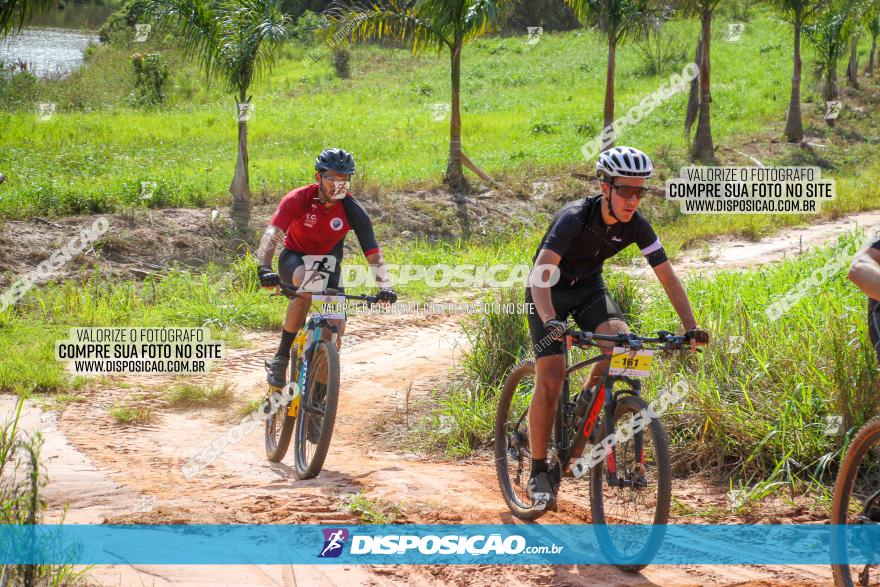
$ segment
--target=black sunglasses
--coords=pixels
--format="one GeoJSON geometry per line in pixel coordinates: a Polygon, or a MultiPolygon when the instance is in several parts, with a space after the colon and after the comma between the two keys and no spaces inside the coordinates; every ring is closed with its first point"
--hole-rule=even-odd
{"type": "Polygon", "coordinates": [[[622,199],[631,200],[634,198],[641,200],[646,195],[649,190],[647,186],[638,187],[636,186],[628,186],[618,185],[609,182],[609,184],[617,193],[622,199]]]}

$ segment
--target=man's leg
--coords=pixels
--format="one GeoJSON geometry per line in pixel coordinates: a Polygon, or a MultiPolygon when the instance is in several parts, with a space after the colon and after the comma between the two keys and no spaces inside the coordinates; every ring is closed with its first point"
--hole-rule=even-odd
{"type": "MultiPolygon", "coordinates": [[[[271,386],[281,388],[287,384],[287,367],[290,360],[290,350],[297,333],[304,323],[311,303],[311,295],[302,295],[288,302],[286,314],[282,324],[282,330],[279,345],[275,355],[267,364],[267,381],[271,386]]],[[[303,281],[305,273],[301,257],[292,251],[284,250],[279,259],[279,275],[281,280],[299,288],[303,281]]]]}
{"type": "Polygon", "coordinates": [[[532,459],[528,491],[533,499],[545,501],[549,509],[555,509],[555,487],[550,478],[547,460],[548,445],[559,398],[564,380],[564,355],[556,354],[536,358],[535,390],[530,405],[528,417],[529,425],[529,443],[532,459]]]}
{"type": "Polygon", "coordinates": [[[536,461],[546,461],[549,439],[558,402],[564,379],[564,359],[561,354],[536,358],[536,365],[535,390],[531,400],[528,417],[529,423],[529,437],[532,459],[536,461]]]}
{"type": "MultiPolygon", "coordinates": [[[[609,362],[613,347],[613,343],[601,341],[599,344],[602,353],[609,357],[608,359],[595,363],[592,368],[590,374],[584,387],[586,389],[596,386],[599,382],[609,362]]],[[[609,335],[615,335],[621,332],[628,333],[630,332],[626,322],[618,318],[612,318],[602,323],[595,328],[594,332],[598,334],[609,335]]]]}

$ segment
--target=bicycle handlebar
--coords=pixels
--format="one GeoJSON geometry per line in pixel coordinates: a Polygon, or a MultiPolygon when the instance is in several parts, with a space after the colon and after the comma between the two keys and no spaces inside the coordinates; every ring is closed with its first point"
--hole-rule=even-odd
{"type": "Polygon", "coordinates": [[[353,300],[364,301],[371,305],[378,303],[378,296],[361,294],[348,294],[340,293],[336,290],[328,289],[322,292],[301,292],[294,286],[284,283],[280,283],[277,289],[281,292],[272,295],[283,295],[291,299],[301,296],[303,293],[315,296],[320,295],[342,297],[348,300],[353,300]]]}
{"type": "Polygon", "coordinates": [[[595,341],[602,341],[613,342],[621,346],[636,350],[644,348],[645,344],[660,344],[665,350],[683,350],[688,347],[691,339],[688,335],[679,335],[666,331],[658,331],[656,337],[646,337],[635,334],[621,333],[614,335],[606,335],[585,331],[579,331],[570,329],[565,332],[572,340],[572,344],[581,347],[596,347],[600,345],[595,341]]]}

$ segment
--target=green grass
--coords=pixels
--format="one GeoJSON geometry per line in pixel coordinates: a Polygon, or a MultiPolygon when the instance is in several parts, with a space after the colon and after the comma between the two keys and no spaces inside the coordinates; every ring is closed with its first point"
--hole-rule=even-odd
{"type": "Polygon", "coordinates": [[[247,401],[239,406],[236,413],[241,416],[247,416],[258,410],[261,406],[264,400],[261,396],[247,401]]]}
{"type": "MultiPolygon", "coordinates": [[[[38,431],[32,434],[24,433],[18,425],[25,399],[20,397],[10,415],[0,413],[0,472],[4,481],[0,485],[0,525],[29,525],[42,523],[46,505],[42,491],[47,482],[45,465],[40,458],[43,441],[42,434],[38,431]]],[[[0,565],[0,574],[8,585],[45,585],[49,586],[86,585],[86,573],[92,566],[78,568],[73,565],[0,565]]],[[[63,543],[58,535],[49,533],[40,538],[40,547],[61,554],[67,559],[78,558],[81,553],[79,546],[71,546],[69,542],[63,543]]],[[[61,518],[61,524],[65,521],[67,509],[65,505],[61,518]]]]}
{"type": "MultiPolygon", "coordinates": [[[[173,50],[168,54],[173,83],[167,107],[142,111],[126,105],[131,86],[130,53],[151,49],[150,45],[124,48],[105,46],[91,52],[87,66],[68,79],[36,84],[25,92],[0,84],[0,128],[0,166],[9,177],[0,194],[0,216],[17,217],[48,213],[94,212],[143,205],[139,199],[142,180],[158,184],[150,206],[201,206],[226,200],[235,157],[236,135],[233,99],[217,87],[207,87],[200,73],[173,50]],[[50,121],[38,122],[32,104],[41,101],[57,101],[59,111],[50,121]]],[[[371,186],[374,192],[439,181],[448,148],[448,122],[431,120],[431,104],[449,102],[448,60],[445,55],[412,56],[408,51],[370,46],[354,47],[352,80],[337,80],[328,59],[307,67],[303,60],[308,50],[293,43],[286,46],[275,72],[252,88],[256,110],[249,132],[252,189],[258,199],[276,200],[290,189],[311,180],[314,154],[326,145],[341,145],[357,154],[359,166],[355,192],[371,186]]],[[[464,148],[470,157],[491,174],[554,172],[574,166],[587,169],[579,148],[601,130],[606,50],[600,38],[591,31],[545,34],[536,46],[525,45],[523,36],[479,39],[464,49],[462,87],[464,148]]],[[[769,128],[782,129],[788,102],[791,27],[764,15],[751,20],[741,43],[713,43],[713,133],[719,145],[769,128]]],[[[674,172],[686,159],[686,140],[682,131],[686,95],[682,93],[663,103],[650,117],[627,132],[621,140],[654,153],[664,175],[674,172]]],[[[667,81],[667,75],[644,77],[641,58],[632,46],[618,51],[617,111],[620,115],[667,81]]],[[[698,32],[697,21],[672,22],[669,27],[690,48],[698,32]]],[[[714,22],[716,39],[722,37],[727,24],[721,17],[714,22]]],[[[814,99],[809,87],[805,87],[806,100],[814,99]]],[[[839,170],[844,174],[858,167],[854,165],[839,170]]]]}
{"type": "Polygon", "coordinates": [[[147,406],[130,403],[128,404],[117,404],[110,408],[109,413],[117,423],[126,425],[133,424],[148,424],[157,421],[157,416],[154,410],[147,406]]]}
{"type": "Polygon", "coordinates": [[[402,508],[398,505],[380,499],[370,498],[362,492],[350,495],[346,501],[346,506],[349,512],[357,516],[361,523],[370,524],[395,524],[402,513],[402,508]]]}
{"type": "MultiPolygon", "coordinates": [[[[685,402],[666,413],[663,420],[673,446],[675,470],[681,474],[701,472],[735,476],[747,484],[757,480],[819,482],[828,480],[855,430],[879,409],[877,365],[867,333],[865,296],[846,279],[846,268],[863,236],[850,234],[835,244],[797,258],[748,272],[721,272],[709,277],[688,279],[686,286],[700,324],[709,329],[714,340],[700,355],[659,360],[644,393],[648,401],[683,376],[690,387],[685,402]],[[826,282],[814,287],[774,323],[766,309],[819,268],[831,264],[838,268],[826,282]],[[826,416],[842,415],[846,431],[845,437],[825,434],[826,416]]],[[[516,357],[524,353],[520,341],[527,328],[522,317],[510,316],[481,322],[485,340],[509,341],[502,349],[474,348],[481,356],[465,356],[460,383],[437,397],[435,410],[424,422],[417,435],[453,455],[462,456],[491,444],[495,405],[502,380],[488,381],[467,367],[485,361],[490,354],[516,357]],[[499,338],[499,332],[518,333],[499,338]]],[[[657,284],[633,280],[620,272],[606,276],[612,293],[620,302],[635,332],[650,333],[661,329],[681,330],[678,318],[657,284]]],[[[778,485],[765,485],[749,490],[754,502],[778,485]]],[[[576,350],[573,360],[585,355],[576,350]]]]}
{"type": "Polygon", "coordinates": [[[217,385],[207,386],[189,382],[180,382],[171,386],[164,394],[164,399],[174,407],[203,407],[208,406],[225,407],[235,399],[234,386],[228,382],[217,385]]]}

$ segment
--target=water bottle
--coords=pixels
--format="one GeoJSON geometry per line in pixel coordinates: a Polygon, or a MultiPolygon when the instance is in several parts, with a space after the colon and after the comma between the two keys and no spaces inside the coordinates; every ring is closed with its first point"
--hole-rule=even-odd
{"type": "Polygon", "coordinates": [[[575,420],[576,423],[580,421],[587,409],[595,392],[594,388],[589,388],[580,392],[577,398],[574,410],[575,420]]]}

